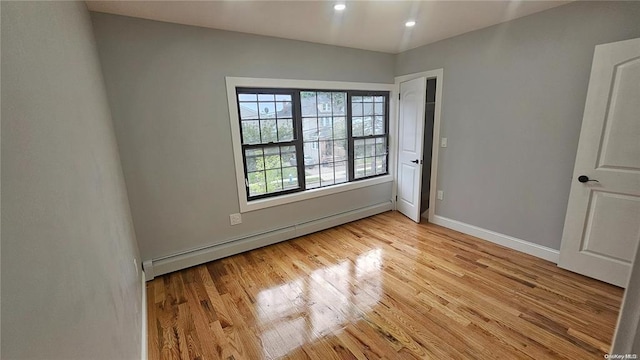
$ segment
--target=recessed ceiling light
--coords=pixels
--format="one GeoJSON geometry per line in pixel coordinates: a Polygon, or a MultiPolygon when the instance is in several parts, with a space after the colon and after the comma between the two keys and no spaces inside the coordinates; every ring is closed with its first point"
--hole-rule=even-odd
{"type": "Polygon", "coordinates": [[[334,7],[335,10],[340,11],[345,10],[346,6],[345,4],[336,4],[334,7]]]}
{"type": "Polygon", "coordinates": [[[405,24],[406,27],[412,27],[416,25],[416,22],[412,20],[408,21],[405,24]]]}

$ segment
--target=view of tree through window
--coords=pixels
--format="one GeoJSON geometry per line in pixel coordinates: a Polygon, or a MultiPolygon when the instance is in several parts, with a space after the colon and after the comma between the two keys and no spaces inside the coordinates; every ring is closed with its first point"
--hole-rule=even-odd
{"type": "Polygon", "coordinates": [[[261,89],[239,88],[237,94],[246,186],[249,200],[329,186],[374,176],[387,174],[388,116],[388,92],[340,91],[280,89],[261,89]]]}
{"type": "Polygon", "coordinates": [[[249,197],[254,197],[274,193],[299,189],[297,155],[295,144],[295,131],[292,106],[293,94],[261,93],[238,93],[238,99],[246,179],[249,197]]]}

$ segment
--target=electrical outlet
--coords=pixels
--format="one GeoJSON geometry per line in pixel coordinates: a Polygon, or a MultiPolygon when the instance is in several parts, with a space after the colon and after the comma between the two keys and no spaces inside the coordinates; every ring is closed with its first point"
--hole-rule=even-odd
{"type": "Polygon", "coordinates": [[[443,137],[441,140],[441,146],[442,148],[446,148],[447,146],[447,144],[448,142],[446,137],[443,137]]]}
{"type": "Polygon", "coordinates": [[[233,225],[241,224],[242,222],[242,218],[240,213],[233,213],[235,214],[230,214],[230,224],[233,225]]]}
{"type": "Polygon", "coordinates": [[[437,199],[439,200],[443,200],[443,196],[444,192],[442,190],[438,190],[437,193],[437,199]]]}

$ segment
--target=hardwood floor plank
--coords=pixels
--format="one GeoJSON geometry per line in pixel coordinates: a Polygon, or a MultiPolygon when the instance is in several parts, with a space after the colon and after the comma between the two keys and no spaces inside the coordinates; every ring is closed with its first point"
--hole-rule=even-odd
{"type": "Polygon", "coordinates": [[[349,336],[345,329],[338,329],[340,330],[334,331],[333,335],[337,337],[340,341],[340,342],[345,348],[349,350],[353,357],[358,360],[366,360],[370,358],[363,352],[369,349],[361,347],[351,336],[349,336]]]}
{"type": "Polygon", "coordinates": [[[151,282],[150,281],[151,286],[147,288],[150,290],[153,290],[154,299],[154,303],[161,303],[165,301],[165,296],[164,289],[165,291],[164,282],[162,281],[155,280],[151,282]]]}
{"type": "Polygon", "coordinates": [[[221,347],[219,344],[219,336],[211,329],[211,321],[218,321],[213,319],[206,308],[202,304],[197,290],[190,286],[186,293],[188,309],[190,313],[183,312],[185,319],[180,325],[189,328],[189,332],[194,340],[197,341],[199,346],[193,348],[193,352],[197,355],[202,354],[202,359],[220,359],[221,347]]]}
{"type": "Polygon", "coordinates": [[[242,342],[243,354],[245,359],[252,359],[271,358],[268,356],[263,355],[262,341],[257,333],[256,327],[247,325],[244,318],[240,313],[239,309],[231,298],[229,294],[221,294],[221,300],[230,311],[229,312],[230,319],[232,320],[234,325],[228,328],[233,329],[236,334],[233,341],[231,342],[235,343],[238,341],[242,342]],[[235,337],[240,338],[237,341],[235,337]]]}
{"type": "Polygon", "coordinates": [[[217,318],[220,322],[223,329],[229,326],[233,326],[233,323],[229,314],[221,298],[221,294],[216,287],[209,273],[204,266],[201,266],[196,268],[197,273],[204,289],[206,293],[212,309],[217,314],[217,318]]]}
{"type": "Polygon", "coordinates": [[[195,344],[191,343],[187,336],[193,327],[192,318],[189,312],[189,307],[186,302],[177,306],[177,320],[174,329],[178,346],[180,358],[183,359],[191,359],[195,358],[194,353],[194,348],[195,344]]]}
{"type": "Polygon", "coordinates": [[[622,289],[558,268],[555,264],[432,224],[417,224],[395,212],[388,212],[337,227],[159,277],[147,284],[149,359],[358,359],[602,359],[610,345],[623,293],[622,289]]]}

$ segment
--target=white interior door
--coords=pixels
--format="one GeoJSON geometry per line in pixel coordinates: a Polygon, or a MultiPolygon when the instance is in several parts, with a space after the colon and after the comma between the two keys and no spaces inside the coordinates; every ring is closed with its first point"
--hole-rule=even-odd
{"type": "Polygon", "coordinates": [[[421,189],[424,119],[426,95],[426,78],[423,77],[400,83],[399,120],[399,145],[397,202],[396,206],[399,211],[416,222],[420,222],[420,211],[421,189]]]}
{"type": "Polygon", "coordinates": [[[560,253],[559,266],[622,287],[626,287],[636,247],[640,241],[640,38],[596,46],[579,143],[560,253]]]}

